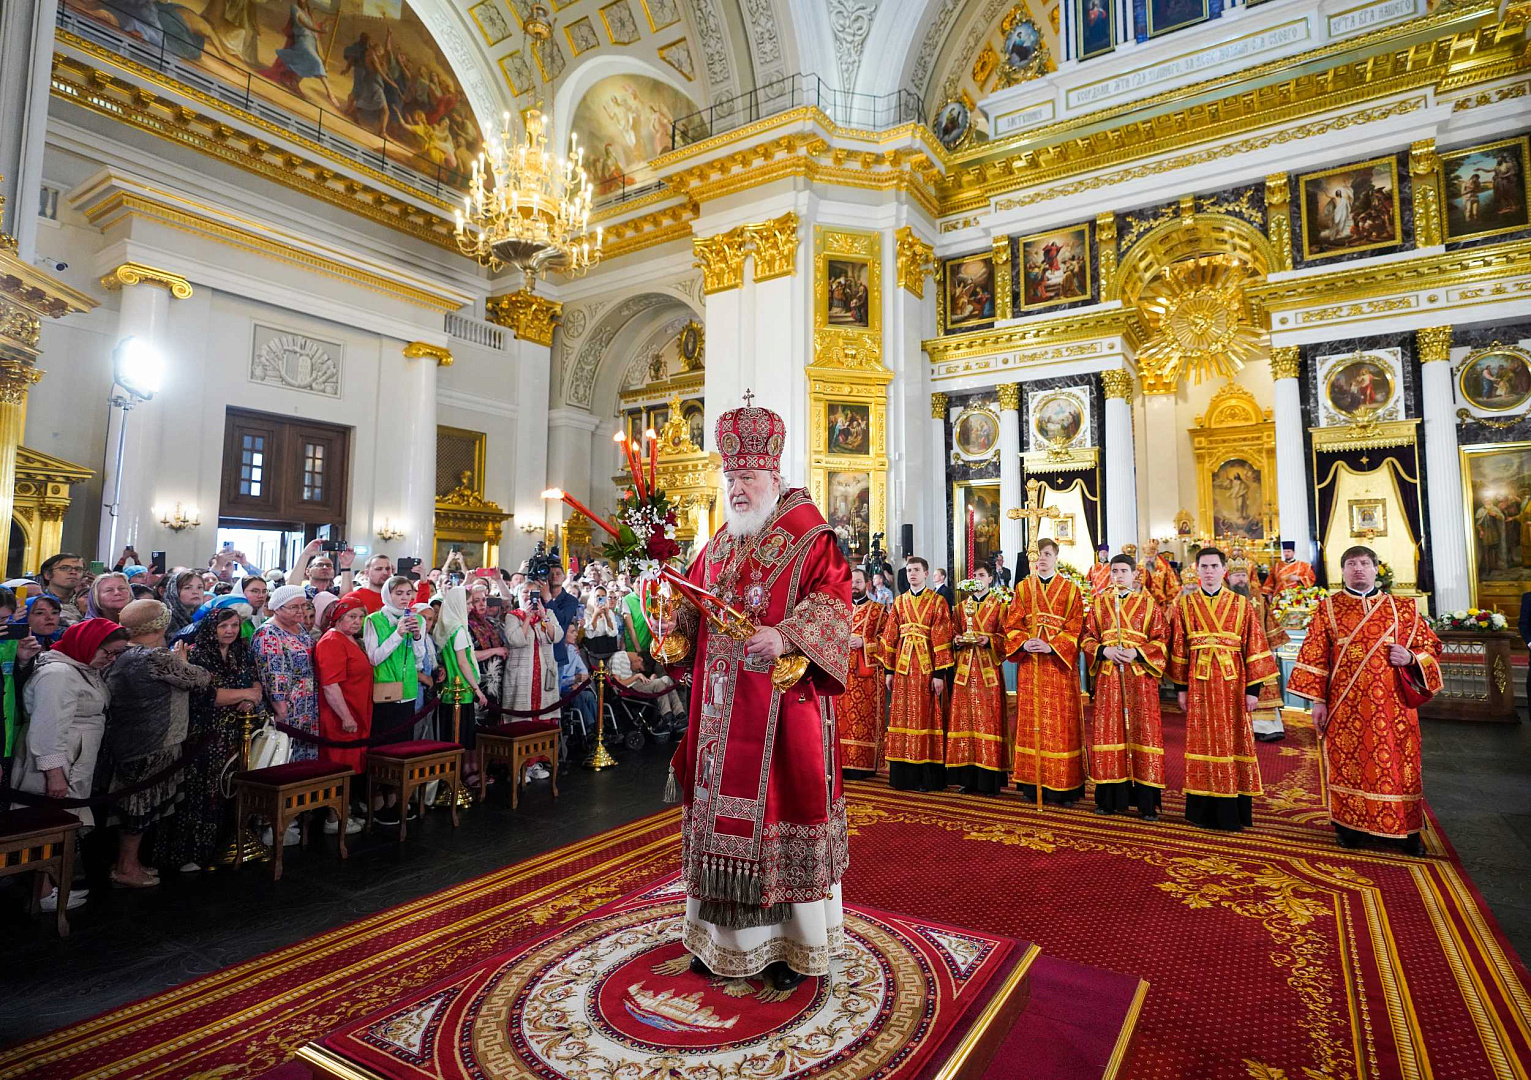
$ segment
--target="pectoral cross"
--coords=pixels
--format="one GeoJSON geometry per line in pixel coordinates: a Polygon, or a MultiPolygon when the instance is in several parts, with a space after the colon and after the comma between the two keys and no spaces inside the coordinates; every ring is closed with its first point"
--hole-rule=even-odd
{"type": "Polygon", "coordinates": [[[1045,505],[1045,496],[1048,491],[1046,484],[1032,477],[1026,482],[1027,496],[1027,504],[1025,508],[1010,508],[1007,512],[1008,517],[1013,520],[1025,519],[1028,524],[1028,559],[1034,561],[1038,555],[1038,534],[1041,520],[1050,515],[1052,508],[1045,505]]]}

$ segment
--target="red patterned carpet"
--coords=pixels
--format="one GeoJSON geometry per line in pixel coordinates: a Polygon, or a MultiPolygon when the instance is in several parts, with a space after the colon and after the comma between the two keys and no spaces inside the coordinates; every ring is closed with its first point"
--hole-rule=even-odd
{"type": "MultiPolygon", "coordinates": [[[[1096,817],[1084,809],[1038,814],[1016,799],[900,794],[874,781],[851,784],[852,864],[843,889],[855,904],[1038,944],[1047,958],[1148,981],[1131,1054],[1118,1075],[1152,1080],[1239,1077],[1273,1080],[1527,1077],[1531,1054],[1531,976],[1508,948],[1444,838],[1431,830],[1426,860],[1384,851],[1341,851],[1325,829],[1302,819],[1318,809],[1304,784],[1266,777],[1276,812],[1256,802],[1257,829],[1238,835],[1211,835],[1167,817],[1157,825],[1096,817]]],[[[669,810],[1,1052],[0,1077],[252,1079],[283,1065],[298,1048],[674,873],[678,857],[677,813],[669,810]]],[[[1011,1061],[1018,1066],[989,1080],[1036,1076],[1049,1040],[1033,1026],[1011,1061]]],[[[1089,1023],[1056,988],[1043,1015],[1060,1034],[1089,1023]]],[[[1297,737],[1262,751],[1298,779],[1311,765],[1297,737]]]]}

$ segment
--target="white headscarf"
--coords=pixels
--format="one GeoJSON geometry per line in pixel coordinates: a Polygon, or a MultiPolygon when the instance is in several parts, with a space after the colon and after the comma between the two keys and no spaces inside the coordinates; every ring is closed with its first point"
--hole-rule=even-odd
{"type": "Polygon", "coordinates": [[[444,648],[448,647],[456,631],[460,628],[467,628],[468,622],[467,591],[461,586],[449,585],[442,589],[440,613],[433,634],[434,639],[438,645],[444,648]]]}

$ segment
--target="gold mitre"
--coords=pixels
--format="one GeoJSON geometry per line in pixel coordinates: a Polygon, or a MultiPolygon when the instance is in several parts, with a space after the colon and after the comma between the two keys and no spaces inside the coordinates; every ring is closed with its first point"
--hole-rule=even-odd
{"type": "Polygon", "coordinates": [[[1128,543],[1123,545],[1121,549],[1122,553],[1135,558],[1137,554],[1137,545],[1134,543],[1128,543]]]}
{"type": "Polygon", "coordinates": [[[1228,568],[1228,573],[1242,572],[1247,574],[1251,572],[1251,563],[1245,558],[1241,556],[1233,558],[1229,563],[1228,568]]]}
{"type": "Polygon", "coordinates": [[[1186,566],[1181,572],[1181,579],[1183,584],[1188,585],[1192,585],[1197,584],[1199,580],[1197,572],[1194,567],[1186,566]]]}

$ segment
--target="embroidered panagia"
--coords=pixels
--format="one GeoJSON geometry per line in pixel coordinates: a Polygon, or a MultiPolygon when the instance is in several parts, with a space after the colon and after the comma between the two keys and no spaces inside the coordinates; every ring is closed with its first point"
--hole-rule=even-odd
{"type": "Polygon", "coordinates": [[[1016,736],[1012,773],[1015,784],[1031,788],[1037,783],[1035,750],[1040,732],[1042,788],[1051,801],[1072,801],[1082,794],[1085,779],[1082,744],[1080,682],[1076,665],[1084,617],[1083,594],[1074,583],[1058,573],[1045,582],[1034,573],[1020,583],[1010,604],[1005,621],[1008,656],[1018,663],[1016,736]],[[1024,641],[1038,637],[1052,648],[1049,652],[1028,652],[1023,649],[1024,641]]]}

